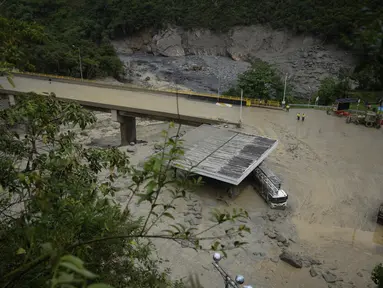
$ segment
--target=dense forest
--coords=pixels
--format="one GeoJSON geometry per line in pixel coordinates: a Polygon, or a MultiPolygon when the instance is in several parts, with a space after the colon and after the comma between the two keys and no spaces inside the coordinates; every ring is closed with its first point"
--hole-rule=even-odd
{"type": "Polygon", "coordinates": [[[2,17],[17,19],[35,25],[41,26],[44,32],[42,40],[31,49],[30,45],[16,47],[22,51],[26,48],[24,63],[18,63],[19,68],[66,75],[79,76],[78,59],[78,47],[84,58],[84,76],[90,78],[109,75],[118,76],[122,70],[122,66],[108,40],[128,35],[147,27],[159,28],[168,24],[174,24],[187,28],[202,27],[217,30],[226,30],[235,25],[266,24],[278,29],[289,29],[297,33],[307,33],[316,35],[326,41],[333,42],[353,51],[360,61],[353,76],[359,83],[360,89],[373,90],[381,89],[383,81],[383,6],[380,0],[351,1],[309,0],[243,0],[238,2],[229,0],[96,0],[6,0],[0,8],[2,17]]]}

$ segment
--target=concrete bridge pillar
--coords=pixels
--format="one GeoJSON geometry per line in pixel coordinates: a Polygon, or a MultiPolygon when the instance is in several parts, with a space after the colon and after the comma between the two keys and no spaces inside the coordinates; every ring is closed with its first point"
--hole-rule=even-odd
{"type": "Polygon", "coordinates": [[[128,145],[133,142],[135,143],[137,139],[136,138],[136,118],[131,116],[120,115],[118,111],[116,110],[112,110],[112,120],[116,122],[120,123],[121,143],[122,147],[128,145]]]}
{"type": "Polygon", "coordinates": [[[9,105],[10,106],[14,106],[16,104],[14,95],[8,95],[9,105]]]}

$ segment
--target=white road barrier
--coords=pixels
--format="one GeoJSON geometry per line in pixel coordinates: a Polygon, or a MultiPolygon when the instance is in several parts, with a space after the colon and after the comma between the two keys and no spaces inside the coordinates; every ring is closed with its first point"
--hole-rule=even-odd
{"type": "Polygon", "coordinates": [[[216,104],[217,106],[226,107],[232,107],[232,104],[222,103],[217,102],[216,104]]]}

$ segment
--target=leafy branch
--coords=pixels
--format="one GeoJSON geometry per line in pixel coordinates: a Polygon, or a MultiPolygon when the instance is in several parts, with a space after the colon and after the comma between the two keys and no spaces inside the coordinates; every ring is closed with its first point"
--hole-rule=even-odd
{"type": "Polygon", "coordinates": [[[173,173],[172,162],[183,157],[182,140],[179,136],[181,125],[176,130],[176,137],[171,137],[168,130],[163,132],[164,141],[160,151],[151,156],[140,168],[132,166],[126,154],[115,148],[103,149],[87,148],[77,143],[74,131],[61,132],[61,128],[77,125],[82,129],[95,121],[94,115],[72,103],[62,103],[54,97],[42,97],[32,94],[17,98],[17,104],[10,109],[0,113],[0,144],[0,169],[7,172],[0,177],[4,192],[0,202],[0,211],[9,216],[7,221],[0,221],[0,238],[2,242],[0,253],[5,257],[0,262],[0,269],[5,272],[0,284],[4,287],[21,287],[42,286],[53,267],[53,288],[72,280],[74,285],[87,285],[91,279],[85,279],[67,265],[60,264],[64,255],[71,254],[84,260],[103,282],[116,286],[121,285],[153,287],[160,283],[170,284],[167,273],[158,272],[158,261],[151,256],[154,248],[151,239],[163,239],[185,244],[197,250],[218,250],[223,251],[246,244],[237,238],[250,231],[245,225],[227,228],[224,234],[212,237],[206,233],[225,223],[233,223],[237,220],[248,218],[246,211],[213,211],[214,224],[202,231],[177,222],[173,214],[177,205],[176,199],[186,199],[187,195],[202,183],[202,178],[194,176],[191,170],[183,173],[173,173]],[[116,182],[121,176],[131,182],[127,188],[130,194],[124,209],[112,200],[117,191],[116,182]],[[148,213],[139,217],[133,213],[132,205],[149,204],[148,213]],[[26,124],[24,140],[12,127],[26,124]],[[163,218],[169,221],[158,233],[155,228],[163,218]],[[231,244],[222,244],[219,240],[230,240],[231,244]],[[48,243],[51,248],[47,250],[44,243],[48,243]],[[119,271],[121,276],[116,276],[114,271],[119,271]]]}

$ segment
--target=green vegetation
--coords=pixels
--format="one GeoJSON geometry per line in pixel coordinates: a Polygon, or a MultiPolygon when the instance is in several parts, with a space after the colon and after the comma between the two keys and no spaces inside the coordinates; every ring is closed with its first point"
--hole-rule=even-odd
{"type": "MultiPolygon", "coordinates": [[[[269,100],[270,99],[275,99],[282,100],[283,96],[284,89],[283,80],[275,69],[269,64],[260,60],[256,60],[252,65],[249,70],[243,73],[238,76],[238,82],[236,86],[229,89],[228,91],[224,92],[224,95],[239,96],[242,88],[244,95],[243,97],[269,100]]],[[[287,91],[290,92],[290,87],[288,87],[287,91]]]]}
{"type": "Polygon", "coordinates": [[[379,285],[376,287],[380,288],[383,288],[383,267],[382,263],[379,263],[374,269],[371,275],[371,278],[376,285],[379,285]]]}
{"type": "MultiPolygon", "coordinates": [[[[338,78],[330,77],[324,78],[321,82],[318,92],[313,96],[319,96],[319,105],[330,105],[335,102],[336,99],[341,98],[349,98],[360,99],[360,104],[358,108],[361,110],[367,110],[366,103],[372,104],[371,108],[376,108],[379,106],[375,104],[381,99],[381,94],[372,92],[351,91],[350,76],[346,76],[341,74],[338,78]]],[[[351,104],[351,109],[356,109],[357,104],[351,104]]]]}
{"type": "MultiPolygon", "coordinates": [[[[352,50],[359,59],[359,64],[353,76],[358,82],[361,89],[368,90],[378,90],[383,88],[383,35],[381,19],[383,19],[383,6],[380,0],[354,1],[333,1],[293,0],[289,1],[273,0],[243,0],[233,6],[233,2],[228,0],[219,0],[212,2],[201,0],[112,0],[79,1],[65,0],[54,1],[48,0],[8,0],[2,3],[1,13],[4,17],[17,19],[26,22],[30,25],[40,25],[45,31],[44,43],[34,45],[24,60],[33,65],[36,71],[66,75],[79,76],[77,50],[72,45],[80,47],[84,60],[85,76],[89,78],[108,75],[118,76],[122,67],[108,40],[132,34],[146,27],[159,28],[171,23],[187,28],[203,27],[218,30],[226,30],[235,25],[268,24],[275,28],[289,29],[297,33],[309,33],[321,37],[325,40],[337,43],[352,50]]],[[[32,70],[32,67],[25,67],[19,62],[18,67],[32,70]]]]}
{"type": "MultiPolygon", "coordinates": [[[[95,115],[74,103],[58,101],[53,94],[49,97],[32,94],[16,96],[16,106],[0,112],[0,201],[0,287],[85,287],[95,282],[107,283],[115,287],[180,287],[181,283],[170,282],[167,270],[163,271],[159,268],[160,260],[155,255],[155,249],[150,240],[157,238],[183,243],[197,250],[218,250],[234,248],[245,244],[237,238],[249,230],[245,225],[233,226],[214,239],[203,235],[212,227],[200,232],[177,221],[173,215],[176,200],[187,197],[188,193],[201,183],[201,179],[193,177],[190,173],[174,175],[169,163],[183,154],[182,140],[171,138],[165,130],[162,150],[148,159],[141,169],[130,165],[127,155],[116,148],[104,149],[82,147],[77,141],[75,132],[85,128],[96,121],[95,115]],[[123,205],[116,203],[113,198],[122,188],[127,198],[123,205]],[[165,218],[172,223],[160,229],[152,229],[165,218]],[[218,240],[224,237],[231,239],[225,248],[218,240]],[[138,216],[133,212],[137,210],[148,212],[138,216]],[[144,205],[142,209],[135,208],[144,205]]],[[[215,220],[214,227],[239,219],[248,218],[247,212],[241,210],[220,212],[216,210],[212,214],[215,220]]]]}
{"type": "Polygon", "coordinates": [[[335,102],[336,98],[343,98],[339,96],[344,94],[344,92],[348,90],[342,90],[342,86],[338,80],[332,77],[327,77],[321,81],[321,84],[318,91],[319,101],[318,105],[330,105],[335,102]]]}
{"type": "Polygon", "coordinates": [[[22,21],[0,17],[0,62],[5,63],[10,67],[15,67],[23,71],[56,74],[76,77],[80,77],[79,58],[79,48],[81,53],[84,78],[104,77],[109,75],[118,78],[123,71],[122,64],[117,57],[113,48],[107,40],[96,43],[89,39],[88,40],[75,33],[77,32],[61,33],[57,31],[51,32],[48,28],[34,22],[30,22],[22,21]]]}

